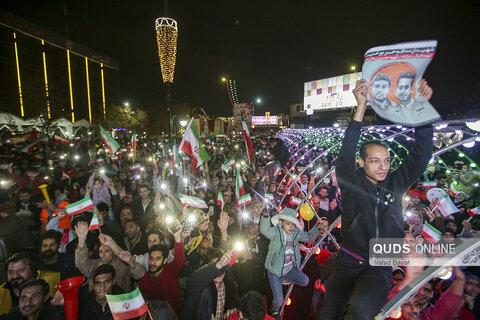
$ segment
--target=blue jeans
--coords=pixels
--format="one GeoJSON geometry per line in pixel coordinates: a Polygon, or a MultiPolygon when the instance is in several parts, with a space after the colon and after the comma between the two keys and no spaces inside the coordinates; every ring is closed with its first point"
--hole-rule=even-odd
{"type": "Polygon", "coordinates": [[[309,278],[297,268],[293,267],[285,276],[280,277],[268,271],[268,276],[270,284],[271,289],[273,294],[272,306],[271,307],[272,311],[279,311],[279,310],[283,303],[283,293],[282,280],[288,281],[303,287],[307,286],[309,282],[309,278]]]}

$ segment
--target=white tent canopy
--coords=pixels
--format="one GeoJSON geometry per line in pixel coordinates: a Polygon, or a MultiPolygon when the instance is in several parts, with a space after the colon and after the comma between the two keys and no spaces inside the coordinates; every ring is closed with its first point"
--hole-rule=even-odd
{"type": "Polygon", "coordinates": [[[23,119],[10,113],[0,113],[0,132],[7,131],[15,132],[21,134],[29,132],[33,129],[39,132],[44,132],[48,126],[49,134],[54,133],[70,139],[76,135],[80,130],[87,131],[91,129],[92,125],[87,120],[83,119],[73,123],[64,118],[60,118],[52,120],[47,120],[42,117],[39,117],[27,119],[23,119]]]}

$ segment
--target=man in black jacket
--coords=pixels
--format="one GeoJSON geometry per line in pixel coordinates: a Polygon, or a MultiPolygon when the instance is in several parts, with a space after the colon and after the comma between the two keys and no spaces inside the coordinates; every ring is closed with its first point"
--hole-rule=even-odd
{"type": "MultiPolygon", "coordinates": [[[[359,140],[367,103],[366,96],[368,91],[365,80],[360,80],[353,91],[358,105],[352,121],[346,131],[339,156],[336,162],[336,175],[342,194],[342,250],[336,259],[334,271],[327,281],[325,304],[321,319],[343,319],[346,305],[350,299],[350,307],[345,319],[365,320],[373,319],[387,299],[392,275],[391,267],[375,267],[369,265],[369,240],[381,238],[404,238],[402,206],[402,197],[407,189],[424,171],[432,156],[433,142],[433,129],[431,125],[415,128],[415,144],[401,166],[390,173],[390,157],[387,147],[377,141],[369,142],[361,146],[359,162],[360,168],[356,169],[356,147],[359,140]]],[[[432,94],[432,90],[427,84],[425,80],[421,80],[418,92],[428,100],[432,94]]]]}
{"type": "Polygon", "coordinates": [[[240,305],[240,301],[237,291],[237,285],[233,276],[227,269],[233,255],[231,250],[224,254],[220,248],[210,249],[205,258],[209,263],[191,274],[187,280],[186,291],[186,295],[182,309],[179,316],[180,319],[191,320],[205,320],[218,319],[228,318],[232,314],[233,314],[240,305]]]}

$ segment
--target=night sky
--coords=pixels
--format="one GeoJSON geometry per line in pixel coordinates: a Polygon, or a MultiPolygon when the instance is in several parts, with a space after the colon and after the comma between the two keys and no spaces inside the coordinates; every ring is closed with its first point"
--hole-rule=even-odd
{"type": "MultiPolygon", "coordinates": [[[[240,102],[249,102],[260,96],[264,102],[256,107],[255,114],[288,112],[290,103],[303,102],[303,82],[348,73],[351,65],[361,66],[364,52],[371,47],[415,40],[437,39],[439,43],[436,55],[425,76],[434,90],[433,104],[444,117],[449,113],[465,114],[479,97],[480,1],[323,1],[282,1],[229,1],[195,1],[168,1],[168,16],[177,20],[179,27],[178,54],[172,96],[173,103],[186,103],[192,106],[202,106],[210,114],[231,116],[231,110],[222,76],[236,80],[240,102]]],[[[120,61],[119,103],[126,101],[152,112],[162,108],[165,100],[165,89],[162,83],[155,36],[154,21],[165,14],[163,1],[132,0],[111,1],[89,0],[67,0],[68,16],[65,20],[61,1],[19,0],[2,0],[0,7],[58,33],[65,34],[65,24],[67,24],[71,39],[120,61]]]]}

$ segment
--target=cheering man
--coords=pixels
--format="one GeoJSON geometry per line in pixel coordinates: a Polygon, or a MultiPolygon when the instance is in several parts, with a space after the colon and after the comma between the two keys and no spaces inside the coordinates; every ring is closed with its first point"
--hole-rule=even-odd
{"type": "MultiPolygon", "coordinates": [[[[387,298],[392,276],[392,267],[382,267],[370,266],[368,262],[369,252],[369,240],[381,238],[404,238],[402,206],[402,196],[407,189],[424,171],[432,156],[433,142],[433,128],[429,126],[415,128],[415,144],[401,166],[390,173],[390,156],[387,147],[378,141],[367,142],[361,146],[359,162],[360,168],[356,169],[356,147],[359,140],[366,106],[367,85],[365,80],[360,80],[353,91],[358,105],[352,121],[346,131],[339,156],[336,162],[337,179],[342,193],[342,243],[343,247],[336,259],[334,271],[328,279],[326,285],[325,307],[320,319],[343,319],[346,305],[350,300],[350,307],[345,319],[366,320],[374,319],[387,298]]],[[[432,94],[432,90],[423,79],[418,90],[428,101],[432,94]]]]}

